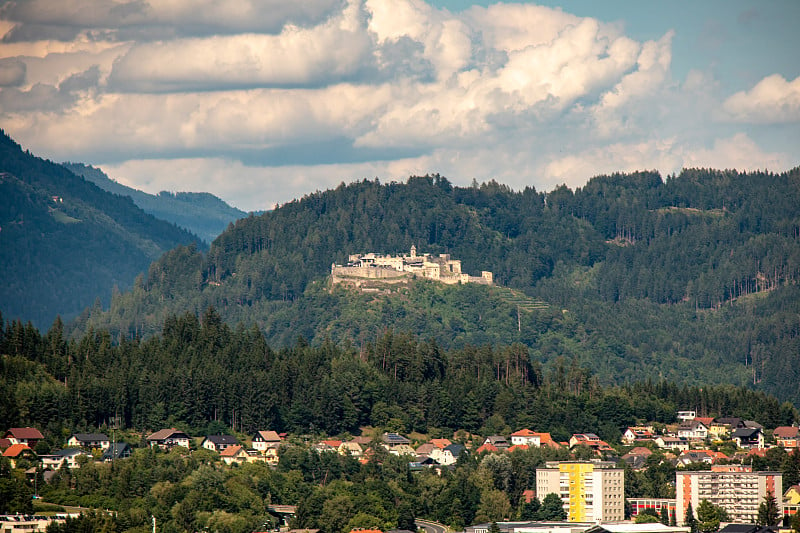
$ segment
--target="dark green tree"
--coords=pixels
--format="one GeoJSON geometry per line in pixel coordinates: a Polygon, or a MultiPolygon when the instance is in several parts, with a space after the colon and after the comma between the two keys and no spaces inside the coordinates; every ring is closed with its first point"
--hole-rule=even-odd
{"type": "Polygon", "coordinates": [[[567,514],[563,507],[563,502],[557,493],[550,493],[545,496],[542,502],[540,513],[540,520],[552,521],[567,520],[567,514]]]}
{"type": "Polygon", "coordinates": [[[781,519],[780,514],[774,494],[770,491],[764,497],[764,501],[759,505],[758,512],[757,524],[763,526],[769,527],[778,525],[781,519]]]}
{"type": "Polygon", "coordinates": [[[683,525],[690,528],[690,533],[697,533],[699,529],[698,523],[697,519],[694,514],[693,508],[691,503],[689,503],[686,509],[685,516],[685,520],[683,525]]]}

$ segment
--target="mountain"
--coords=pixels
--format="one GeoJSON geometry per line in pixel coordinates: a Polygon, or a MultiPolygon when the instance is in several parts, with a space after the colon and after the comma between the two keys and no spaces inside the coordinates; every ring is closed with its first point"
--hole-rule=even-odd
{"type": "Polygon", "coordinates": [[[797,319],[800,309],[800,168],[779,174],[694,169],[663,179],[655,171],[599,176],[574,191],[564,186],[545,194],[529,188],[516,192],[496,182],[456,188],[441,176],[411,177],[406,183],[362,181],[304,197],[268,213],[239,220],[213,242],[207,254],[185,246],[171,251],[152,264],[146,277],[128,293],[115,295],[109,312],[93,312],[74,325],[76,334],[100,327],[120,336],[156,334],[167,318],[188,311],[198,316],[211,305],[230,323],[257,324],[272,345],[289,345],[300,335],[316,345],[325,341],[361,344],[392,328],[435,340],[448,348],[471,344],[526,345],[532,358],[548,366],[564,359],[591,368],[602,381],[612,383],[664,378],[684,384],[731,383],[768,391],[785,400],[800,402],[800,332],[797,319]],[[446,287],[422,281],[386,294],[362,293],[325,284],[332,263],[346,262],[348,254],[371,251],[387,253],[406,252],[413,243],[422,252],[453,254],[467,272],[492,271],[499,287],[446,287]]]}
{"type": "Polygon", "coordinates": [[[219,198],[209,193],[197,192],[180,192],[174,193],[163,191],[155,196],[123,185],[113,180],[98,168],[79,163],[62,163],[66,168],[105,190],[118,195],[131,197],[135,204],[147,213],[186,229],[199,236],[205,243],[210,243],[234,221],[247,216],[247,213],[229,205],[219,198]]]}
{"type": "Polygon", "coordinates": [[[24,150],[4,132],[0,132],[0,266],[4,279],[0,287],[0,309],[6,318],[19,318],[48,326],[59,313],[66,319],[74,316],[98,299],[107,303],[114,287],[128,289],[138,274],[145,270],[152,261],[178,245],[196,243],[197,238],[185,230],[149,215],[136,206],[130,198],[109,193],[57,164],[37,157],[24,150]]]}

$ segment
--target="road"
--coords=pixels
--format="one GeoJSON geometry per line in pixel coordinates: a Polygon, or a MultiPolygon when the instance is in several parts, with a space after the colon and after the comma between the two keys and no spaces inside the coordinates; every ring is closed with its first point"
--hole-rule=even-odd
{"type": "Polygon", "coordinates": [[[448,533],[448,527],[444,525],[434,522],[425,520],[417,519],[415,522],[418,527],[424,529],[426,533],[448,533]]]}

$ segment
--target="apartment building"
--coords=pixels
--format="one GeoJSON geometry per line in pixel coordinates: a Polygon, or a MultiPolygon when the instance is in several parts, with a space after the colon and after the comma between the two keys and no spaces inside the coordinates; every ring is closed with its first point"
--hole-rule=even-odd
{"type": "Polygon", "coordinates": [[[624,519],[624,471],[611,462],[595,461],[567,461],[563,462],[548,462],[545,467],[536,470],[536,484],[537,494],[542,500],[548,493],[555,493],[560,496],[569,521],[576,522],[619,521],[624,519]]]}
{"type": "Polygon", "coordinates": [[[753,472],[749,465],[713,465],[711,471],[680,471],[676,473],[676,505],[677,523],[684,523],[687,509],[690,502],[695,513],[700,503],[704,499],[726,510],[732,522],[743,523],[756,523],[758,514],[758,508],[768,493],[772,493],[775,497],[781,513],[783,512],[781,498],[782,476],[781,472],[753,472]]]}

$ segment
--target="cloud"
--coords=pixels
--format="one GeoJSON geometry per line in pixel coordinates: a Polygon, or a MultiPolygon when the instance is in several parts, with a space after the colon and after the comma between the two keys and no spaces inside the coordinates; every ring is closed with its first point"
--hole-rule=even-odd
{"type": "Polygon", "coordinates": [[[287,24],[279,35],[250,34],[174,40],[167,42],[137,44],[115,62],[109,81],[112,88],[121,92],[166,92],[258,87],[300,87],[324,85],[350,79],[371,63],[371,43],[362,26],[362,14],[355,3],[350,8],[323,24],[309,29],[287,24]]]}
{"type": "Polygon", "coordinates": [[[58,0],[29,0],[5,3],[0,11],[0,19],[16,22],[14,29],[4,37],[6,41],[34,40],[71,40],[81,35],[99,36],[111,40],[126,40],[135,39],[154,40],[184,37],[255,32],[260,33],[277,33],[287,24],[306,26],[320,23],[342,7],[342,0],[305,0],[301,2],[287,2],[283,0],[130,0],[58,0]]]}
{"type": "Polygon", "coordinates": [[[26,66],[24,62],[17,58],[5,58],[0,60],[0,87],[20,86],[25,81],[26,71],[26,66]]]}
{"type": "Polygon", "coordinates": [[[683,148],[683,167],[727,169],[736,169],[742,171],[751,171],[767,169],[787,169],[797,162],[792,163],[792,159],[788,154],[776,152],[765,151],[759,146],[745,133],[741,132],[727,138],[716,139],[711,148],[683,148]]]}
{"type": "Polygon", "coordinates": [[[681,168],[712,168],[748,171],[763,169],[785,169],[791,167],[791,157],[783,153],[765,151],[744,133],[737,133],[731,137],[715,139],[711,148],[697,147],[674,138],[652,140],[634,143],[613,143],[552,160],[542,169],[550,184],[565,183],[571,187],[579,186],[595,175],[617,172],[628,172],[645,169],[656,169],[664,175],[680,172],[681,168]]]}
{"type": "Polygon", "coordinates": [[[735,122],[764,124],[800,122],[800,76],[790,82],[777,73],[763,79],[750,90],[739,92],[729,97],[724,103],[722,107],[727,119],[735,122]]]}
{"type": "Polygon", "coordinates": [[[779,170],[798,163],[798,148],[788,145],[798,134],[798,78],[790,83],[777,74],[724,101],[724,87],[707,64],[690,70],[683,80],[672,77],[673,30],[654,40],[634,40],[622,26],[533,4],[500,3],[453,13],[422,0],[311,0],[300,2],[241,0],[30,0],[3,3],[0,17],[0,113],[4,129],[33,152],[57,160],[80,160],[103,166],[113,176],[152,191],[206,189],[247,209],[257,209],[360,177],[402,180],[410,174],[442,173],[458,184],[496,179],[515,187],[578,186],[597,173],[655,168],[667,173],[689,166],[731,166],[779,170]],[[783,122],[780,139],[767,125],[783,122]]]}
{"type": "Polygon", "coordinates": [[[636,69],[624,75],[610,91],[604,93],[592,111],[598,133],[605,137],[626,132],[631,126],[631,122],[627,117],[631,115],[640,116],[658,107],[648,103],[663,90],[665,82],[669,79],[669,71],[671,60],[671,44],[674,32],[670,31],[658,41],[649,41],[643,44],[636,60],[636,69]],[[637,109],[637,113],[626,113],[620,111],[644,100],[649,102],[642,108],[637,109]]]}

